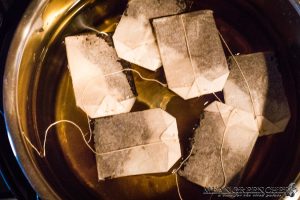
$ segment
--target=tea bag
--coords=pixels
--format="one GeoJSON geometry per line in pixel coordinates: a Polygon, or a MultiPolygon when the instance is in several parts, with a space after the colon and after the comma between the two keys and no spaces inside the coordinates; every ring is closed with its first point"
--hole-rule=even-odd
{"type": "Polygon", "coordinates": [[[181,157],[181,153],[178,135],[177,123],[175,118],[166,112],[160,109],[152,109],[144,111],[122,114],[109,117],[96,119],[94,129],[95,148],[98,154],[96,157],[97,163],[98,176],[99,180],[103,180],[107,178],[114,178],[135,175],[167,172],[177,161],[181,157]]]}
{"type": "Polygon", "coordinates": [[[258,129],[253,115],[252,114],[232,107],[219,102],[214,102],[205,109],[204,117],[200,122],[200,127],[196,129],[194,138],[193,151],[192,156],[187,161],[184,167],[184,169],[179,172],[180,175],[185,177],[192,182],[206,188],[221,188],[227,185],[235,185],[239,180],[243,170],[249,158],[258,136],[258,129]]]}
{"type": "Polygon", "coordinates": [[[151,24],[149,20],[152,18],[169,15],[176,14],[184,11],[185,7],[186,7],[184,3],[180,4],[178,0],[131,0],[128,4],[127,10],[126,10],[116,28],[113,38],[116,50],[119,57],[125,60],[138,65],[147,69],[154,71],[161,66],[161,61],[155,37],[152,30],[151,24]]]}
{"type": "Polygon", "coordinates": [[[118,58],[113,47],[108,44],[109,38],[102,38],[98,36],[90,34],[91,35],[71,36],[65,38],[69,68],[71,74],[76,102],[77,106],[87,113],[92,118],[94,118],[128,112],[130,111],[136,99],[132,91],[125,74],[121,70],[123,69],[121,65],[118,61],[118,58]]]}
{"type": "Polygon", "coordinates": [[[184,99],[189,99],[210,93],[217,92],[222,90],[229,74],[229,70],[216,25],[213,16],[213,12],[209,10],[204,10],[168,17],[161,18],[153,20],[153,24],[157,37],[158,44],[167,81],[168,87],[184,99]]]}
{"type": "Polygon", "coordinates": [[[281,76],[277,68],[277,63],[273,53],[267,52],[269,53],[257,53],[245,55],[235,56],[236,61],[238,62],[245,78],[243,76],[232,56],[229,60],[231,71],[231,73],[225,86],[224,91],[225,103],[235,107],[255,114],[260,133],[260,135],[267,135],[284,131],[290,119],[290,111],[289,107],[283,86],[281,76]],[[245,79],[247,80],[249,87],[248,89],[245,79]]]}

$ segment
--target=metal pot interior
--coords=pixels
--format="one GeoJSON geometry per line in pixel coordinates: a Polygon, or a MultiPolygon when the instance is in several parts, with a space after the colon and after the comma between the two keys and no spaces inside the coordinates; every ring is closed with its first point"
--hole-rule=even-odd
{"type": "MultiPolygon", "coordinates": [[[[109,200],[122,199],[178,199],[175,177],[173,174],[146,175],[122,178],[98,182],[97,177],[95,155],[86,147],[79,132],[75,127],[68,124],[59,124],[49,132],[46,145],[47,158],[41,158],[33,150],[21,135],[21,131],[41,150],[46,131],[50,124],[59,120],[70,120],[76,123],[87,133],[89,129],[86,115],[76,105],[73,92],[72,83],[68,69],[64,41],[64,36],[86,33],[76,24],[78,17],[85,17],[95,28],[112,33],[126,6],[127,1],[119,0],[102,1],[86,0],[79,1],[71,0],[52,0],[36,2],[32,4],[20,25],[15,37],[7,64],[5,83],[5,101],[6,117],[13,145],[22,166],[32,184],[45,199],[105,199],[109,200]]],[[[299,24],[300,17],[294,18],[288,16],[281,18],[282,9],[287,8],[291,11],[285,11],[292,14],[288,1],[280,8],[270,1],[262,1],[207,0],[194,1],[190,10],[209,9],[214,10],[217,26],[234,53],[246,54],[254,52],[271,50],[276,52],[284,82],[292,113],[292,118],[285,133],[278,134],[259,138],[244,173],[241,185],[248,186],[287,186],[295,177],[299,169],[299,135],[297,135],[297,114],[298,104],[296,91],[300,76],[295,76],[296,64],[300,57],[291,56],[291,48],[295,48],[293,53],[299,53],[300,34],[296,39],[295,33],[300,32],[300,26],[291,30],[279,30],[280,23],[284,24],[284,20],[292,20],[291,24],[299,24]],[[274,14],[274,19],[269,18],[270,13],[274,14]]],[[[199,120],[204,102],[216,100],[209,95],[186,102],[167,90],[136,79],[139,93],[138,101],[132,110],[143,110],[156,107],[162,107],[175,116],[179,125],[180,137],[183,148],[183,155],[187,155],[189,148],[189,139],[193,133],[192,129],[199,120]]],[[[210,195],[203,195],[203,189],[179,177],[179,186],[184,199],[209,199],[210,195]]],[[[136,66],[132,66],[151,78],[163,79],[162,70],[155,73],[151,73],[136,66]]]]}

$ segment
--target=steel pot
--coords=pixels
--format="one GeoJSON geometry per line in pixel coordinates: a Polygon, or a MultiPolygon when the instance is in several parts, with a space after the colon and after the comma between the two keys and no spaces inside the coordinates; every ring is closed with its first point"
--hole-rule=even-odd
{"type": "MultiPolygon", "coordinates": [[[[42,148],[45,129],[53,122],[59,119],[69,119],[79,124],[86,130],[86,119],[81,110],[76,107],[70,77],[67,70],[66,55],[63,40],[65,36],[78,33],[83,31],[76,21],[80,17],[84,17],[92,25],[102,30],[113,30],[116,22],[126,6],[126,2],[122,0],[99,1],[93,0],[41,0],[32,2],[23,17],[15,34],[7,60],[4,81],[4,105],[6,121],[12,146],[16,153],[16,157],[31,184],[43,199],[178,199],[174,176],[170,175],[131,177],[108,181],[104,183],[97,181],[94,155],[87,150],[77,130],[73,127],[62,124],[51,131],[47,143],[47,158],[40,158],[26,140],[25,135],[38,149],[42,148]]],[[[280,67],[292,112],[292,118],[285,133],[259,138],[243,177],[242,186],[287,186],[294,180],[299,187],[300,181],[296,179],[300,169],[300,119],[299,115],[300,89],[300,9],[297,0],[225,0],[194,0],[191,9],[214,9],[219,29],[235,53],[249,53],[257,51],[274,50],[279,58],[280,67]]],[[[180,178],[180,187],[184,199],[209,199],[210,196],[203,194],[203,189],[180,178]]],[[[167,102],[163,102],[167,108],[176,113],[176,108],[183,103],[172,96],[167,102]]],[[[153,106],[150,101],[155,101],[149,97],[149,101],[138,106],[145,108],[153,106]]],[[[160,105],[164,99],[162,95],[153,105],[160,105]]]]}

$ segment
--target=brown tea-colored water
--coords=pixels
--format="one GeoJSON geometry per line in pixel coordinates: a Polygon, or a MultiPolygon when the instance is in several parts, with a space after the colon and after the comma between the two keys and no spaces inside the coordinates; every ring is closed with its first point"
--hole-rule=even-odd
{"type": "MultiPolygon", "coordinates": [[[[88,198],[114,200],[148,200],[168,200],[179,199],[176,186],[175,175],[170,173],[162,174],[144,175],[120,178],[98,182],[95,156],[85,145],[79,131],[71,125],[67,124],[57,125],[58,146],[61,150],[64,159],[70,172],[86,191],[88,198]]],[[[191,10],[213,9],[218,28],[234,53],[250,53],[271,50],[277,51],[280,47],[276,37],[271,30],[265,25],[263,20],[250,7],[238,4],[232,1],[210,0],[203,0],[192,3],[191,10]]],[[[206,104],[217,99],[213,95],[209,95],[185,101],[166,88],[156,83],[144,81],[133,73],[134,81],[138,95],[132,111],[138,111],[153,108],[162,108],[175,117],[177,121],[183,158],[188,155],[190,148],[190,141],[193,136],[193,131],[199,124],[200,117],[206,104]]],[[[274,179],[271,174],[284,167],[278,162],[284,155],[289,136],[288,130],[287,133],[261,138],[258,141],[249,163],[244,173],[242,185],[252,185],[256,186],[274,184],[274,179]]],[[[55,51],[58,47],[62,54],[60,58],[66,60],[60,75],[60,80],[57,84],[57,93],[55,99],[55,111],[53,121],[67,119],[75,122],[87,133],[89,132],[86,114],[76,107],[71,79],[67,65],[63,42],[64,36],[80,33],[72,22],[65,29],[65,34],[56,40],[56,44],[48,51],[55,51]]],[[[96,5],[90,9],[83,11],[91,14],[93,25],[102,31],[113,32],[122,12],[122,8],[118,13],[111,15],[110,14],[98,19],[97,15],[101,16],[102,9],[96,5]]],[[[203,188],[188,181],[178,176],[181,194],[184,200],[195,199],[211,199],[210,195],[204,194],[203,188]]],[[[145,77],[153,78],[165,83],[164,73],[162,68],[155,72],[149,71],[135,65],[131,65],[145,77]]],[[[287,72],[281,69],[284,78],[288,77],[287,72]]],[[[85,198],[78,193],[78,198],[85,198]]],[[[218,93],[221,99],[223,94],[218,93]]],[[[89,143],[93,146],[93,140],[89,143]]],[[[174,167],[178,167],[178,162],[174,167]]]]}

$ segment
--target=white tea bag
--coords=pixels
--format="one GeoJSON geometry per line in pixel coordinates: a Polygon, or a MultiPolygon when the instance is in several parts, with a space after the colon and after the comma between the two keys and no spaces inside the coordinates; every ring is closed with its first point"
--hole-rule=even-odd
{"type": "Polygon", "coordinates": [[[185,5],[180,5],[177,0],[131,0],[128,4],[127,10],[126,10],[116,28],[113,38],[116,50],[119,57],[125,60],[138,65],[147,69],[154,71],[161,66],[161,61],[155,37],[152,30],[150,19],[162,16],[170,15],[179,13],[184,11],[185,5]]]}
{"type": "Polygon", "coordinates": [[[214,102],[205,109],[204,117],[200,122],[200,127],[195,132],[192,156],[188,160],[185,165],[183,170],[181,170],[179,174],[185,177],[192,182],[206,188],[221,188],[227,185],[235,185],[239,180],[243,170],[249,158],[258,136],[258,129],[253,115],[252,114],[232,107],[219,102],[214,102]]]}
{"type": "Polygon", "coordinates": [[[255,114],[260,133],[260,135],[267,135],[282,132],[285,130],[290,118],[290,111],[289,107],[282,82],[281,74],[279,72],[277,68],[277,62],[274,54],[269,52],[270,53],[258,53],[245,55],[235,56],[235,58],[244,74],[245,80],[242,74],[236,63],[232,57],[229,60],[231,71],[230,75],[224,89],[224,93],[225,103],[235,107],[255,114]],[[250,88],[248,88],[245,79],[247,80],[248,84],[250,88]]]}
{"type": "MultiPolygon", "coordinates": [[[[71,75],[76,101],[77,106],[87,113],[92,118],[94,118],[128,112],[130,111],[135,101],[135,97],[132,91],[125,74],[121,72],[122,68],[121,64],[118,62],[118,58],[113,47],[108,44],[104,39],[95,35],[82,35],[80,36],[71,36],[65,38],[69,68],[71,75]]],[[[105,38],[108,40],[111,38],[105,38]]]]}
{"type": "Polygon", "coordinates": [[[210,93],[217,92],[222,90],[229,74],[226,58],[222,46],[214,19],[212,10],[203,10],[190,13],[161,18],[153,20],[153,24],[157,37],[158,44],[167,81],[168,87],[184,99],[189,99],[210,93]]]}
{"type": "Polygon", "coordinates": [[[181,156],[181,151],[179,142],[177,124],[175,118],[166,112],[160,109],[152,109],[144,111],[122,114],[109,117],[96,119],[94,129],[95,148],[98,154],[96,155],[98,175],[99,180],[103,180],[107,178],[114,178],[135,175],[167,172],[178,160],[181,156]]]}

